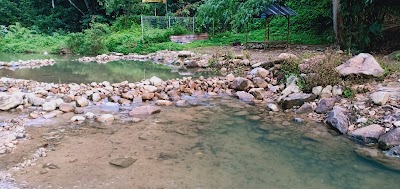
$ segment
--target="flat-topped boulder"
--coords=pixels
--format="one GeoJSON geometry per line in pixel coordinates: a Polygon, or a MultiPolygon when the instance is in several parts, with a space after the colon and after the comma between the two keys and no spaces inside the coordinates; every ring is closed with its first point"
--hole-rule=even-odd
{"type": "Polygon", "coordinates": [[[23,98],[21,94],[9,94],[2,92],[0,92],[0,110],[6,111],[4,110],[9,110],[18,106],[24,103],[23,98]]]}
{"type": "Polygon", "coordinates": [[[374,125],[371,125],[357,129],[348,133],[349,137],[353,140],[360,143],[365,144],[377,143],[379,138],[385,131],[384,127],[381,126],[377,124],[372,124],[374,125]]]}

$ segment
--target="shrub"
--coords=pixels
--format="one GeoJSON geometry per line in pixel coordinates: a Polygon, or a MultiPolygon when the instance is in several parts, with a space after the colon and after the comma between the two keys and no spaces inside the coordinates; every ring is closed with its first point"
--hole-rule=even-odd
{"type": "Polygon", "coordinates": [[[316,86],[320,86],[335,85],[342,83],[342,79],[340,75],[340,74],[334,69],[341,64],[341,58],[339,54],[335,53],[326,53],[326,58],[322,61],[313,63],[307,67],[307,72],[310,73],[306,78],[305,76],[305,88],[303,88],[307,91],[311,91],[312,88],[316,86]]]}
{"type": "Polygon", "coordinates": [[[92,23],[90,29],[85,30],[81,33],[70,34],[70,36],[67,42],[68,47],[72,52],[82,54],[90,54],[94,55],[104,53],[108,51],[104,41],[105,35],[109,33],[109,26],[105,24],[96,23],[92,23]]]}

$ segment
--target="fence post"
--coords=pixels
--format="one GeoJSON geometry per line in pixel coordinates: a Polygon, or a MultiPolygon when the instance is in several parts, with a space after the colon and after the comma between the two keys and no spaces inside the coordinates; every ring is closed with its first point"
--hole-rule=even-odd
{"type": "Polygon", "coordinates": [[[168,17],[168,28],[172,27],[171,26],[171,19],[169,15],[168,17]]]}
{"type": "Polygon", "coordinates": [[[194,35],[195,31],[195,17],[192,17],[192,32],[194,35]]]}
{"type": "Polygon", "coordinates": [[[144,43],[144,26],[143,17],[141,14],[141,23],[142,37],[141,35],[142,39],[142,43],[144,43]]]}

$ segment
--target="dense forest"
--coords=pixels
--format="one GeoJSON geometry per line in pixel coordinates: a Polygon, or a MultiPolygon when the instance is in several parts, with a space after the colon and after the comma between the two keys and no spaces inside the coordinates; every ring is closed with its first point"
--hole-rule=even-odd
{"type": "MultiPolygon", "coordinates": [[[[309,0],[185,0],[169,0],[165,3],[142,3],[142,0],[48,0],[0,0],[0,51],[19,52],[28,52],[32,49],[44,49],[56,52],[63,48],[67,47],[75,53],[96,54],[108,51],[117,51],[127,53],[140,51],[145,45],[150,52],[166,46],[173,49],[178,47],[172,44],[167,44],[169,35],[186,33],[180,28],[173,28],[168,31],[150,31],[151,35],[144,41],[140,41],[140,15],[177,16],[194,16],[196,20],[196,32],[206,32],[211,33],[210,28],[217,32],[214,37],[224,36],[228,38],[223,41],[216,39],[213,43],[229,43],[236,40],[243,40],[244,23],[252,23],[253,30],[261,30],[260,22],[250,22],[251,18],[272,3],[283,4],[293,8],[299,15],[292,18],[292,42],[306,44],[334,44],[338,47],[361,51],[398,50],[400,43],[398,35],[400,30],[400,3],[396,0],[321,0],[317,1],[309,0]],[[28,44],[23,47],[19,38],[36,38],[37,41],[29,43],[36,43],[39,47],[28,44]]],[[[284,31],[285,19],[277,18],[271,23],[277,32],[284,31]]]]}

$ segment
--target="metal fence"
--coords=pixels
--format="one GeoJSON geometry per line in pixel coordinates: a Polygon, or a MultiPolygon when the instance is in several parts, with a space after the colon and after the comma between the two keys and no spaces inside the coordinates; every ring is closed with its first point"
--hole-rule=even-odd
{"type": "Polygon", "coordinates": [[[195,17],[183,17],[163,16],[141,16],[141,24],[142,36],[142,40],[144,40],[146,33],[147,32],[153,29],[168,29],[177,26],[184,28],[189,31],[193,33],[195,32],[195,17]]]}

